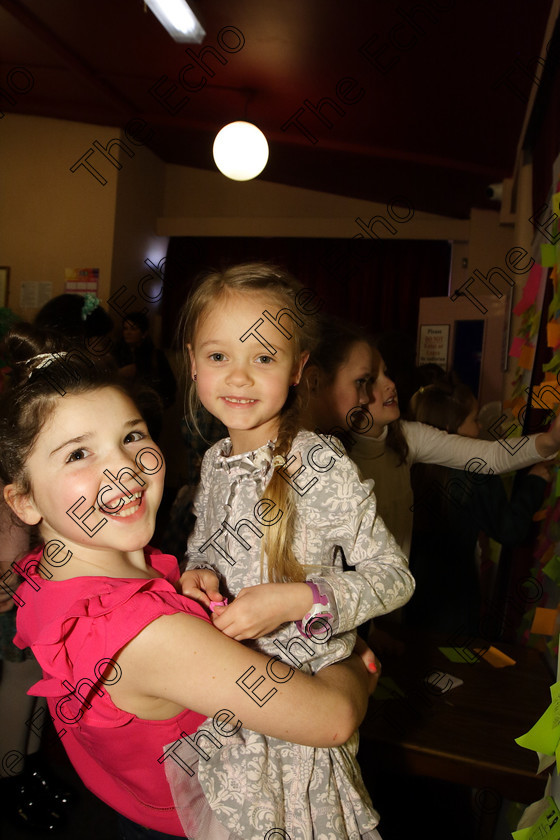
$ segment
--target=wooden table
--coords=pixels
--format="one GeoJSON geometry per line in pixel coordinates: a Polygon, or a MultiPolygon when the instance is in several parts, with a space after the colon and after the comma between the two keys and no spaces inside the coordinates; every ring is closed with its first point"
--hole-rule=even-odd
{"type": "Polygon", "coordinates": [[[547,774],[536,777],[537,753],[519,747],[513,740],[528,731],[550,703],[550,686],[555,680],[542,655],[534,650],[499,643],[495,646],[516,660],[516,665],[497,669],[482,659],[473,664],[451,662],[437,649],[450,643],[445,637],[398,628],[397,632],[404,641],[404,652],[399,656],[382,656],[382,677],[391,677],[404,693],[402,697],[380,700],[371,698],[367,715],[361,727],[361,764],[368,764],[370,752],[372,762],[403,774],[429,776],[485,790],[489,794],[528,804],[542,797],[547,774]],[[425,684],[425,677],[439,669],[463,680],[463,684],[442,694],[425,684]]]}

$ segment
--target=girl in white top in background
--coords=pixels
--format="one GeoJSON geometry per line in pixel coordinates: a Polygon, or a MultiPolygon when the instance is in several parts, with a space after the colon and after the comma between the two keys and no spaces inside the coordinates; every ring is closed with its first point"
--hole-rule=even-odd
{"type": "Polygon", "coordinates": [[[378,512],[407,557],[410,549],[414,503],[410,478],[410,468],[415,462],[436,464],[462,470],[485,473],[506,473],[554,456],[560,446],[560,416],[555,419],[548,432],[521,438],[490,442],[447,433],[421,423],[401,420],[397,390],[380,355],[365,332],[354,326],[337,320],[324,318],[321,325],[321,339],[305,370],[311,394],[310,403],[311,419],[308,427],[336,435],[344,444],[351,457],[360,469],[363,479],[374,479],[378,512]]]}

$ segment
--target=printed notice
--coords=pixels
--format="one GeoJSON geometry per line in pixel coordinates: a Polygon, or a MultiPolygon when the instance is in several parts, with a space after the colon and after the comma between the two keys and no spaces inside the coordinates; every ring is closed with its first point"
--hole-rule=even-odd
{"type": "Polygon", "coordinates": [[[447,370],[449,337],[449,325],[422,325],[420,328],[420,335],[418,357],[418,365],[429,364],[436,364],[447,370]]]}

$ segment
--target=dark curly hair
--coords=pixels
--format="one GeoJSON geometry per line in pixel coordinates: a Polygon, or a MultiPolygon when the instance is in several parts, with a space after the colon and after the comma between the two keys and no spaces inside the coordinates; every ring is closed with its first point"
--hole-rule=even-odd
{"type": "Polygon", "coordinates": [[[77,394],[106,387],[114,387],[133,400],[144,417],[145,389],[136,392],[121,376],[110,356],[100,358],[88,354],[84,349],[65,340],[60,334],[47,332],[23,323],[13,328],[6,336],[3,343],[4,351],[12,364],[11,385],[0,397],[0,480],[5,484],[17,483],[24,494],[31,490],[25,465],[36,439],[58,400],[68,394],[77,394]]]}

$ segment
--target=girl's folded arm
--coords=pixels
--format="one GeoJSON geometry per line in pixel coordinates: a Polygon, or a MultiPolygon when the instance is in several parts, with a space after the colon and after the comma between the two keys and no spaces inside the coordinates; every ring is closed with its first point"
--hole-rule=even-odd
{"type": "MultiPolygon", "coordinates": [[[[407,559],[377,512],[376,501],[371,481],[364,482],[360,479],[356,466],[348,457],[344,457],[328,474],[330,496],[337,497],[337,486],[352,503],[348,508],[341,506],[335,510],[327,509],[323,527],[329,529],[331,541],[342,549],[347,562],[354,570],[329,574],[320,578],[314,574],[309,575],[311,580],[328,582],[335,604],[329,599],[334,620],[332,628],[333,634],[353,629],[370,619],[397,609],[407,603],[414,591],[414,579],[409,569],[407,559]]],[[[326,510],[314,499],[312,491],[305,499],[318,510],[326,510]]]]}
{"type": "Polygon", "coordinates": [[[277,659],[264,656],[230,639],[203,620],[181,613],[159,617],[142,630],[117,656],[122,672],[120,688],[128,697],[159,698],[210,717],[224,710],[230,711],[245,727],[273,737],[315,747],[332,747],[345,743],[363,720],[367,706],[369,676],[361,660],[356,656],[324,669],[317,676],[309,676],[291,668],[277,659]]]}

